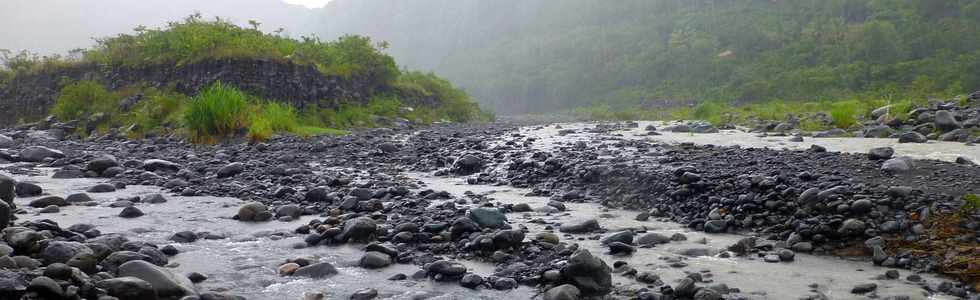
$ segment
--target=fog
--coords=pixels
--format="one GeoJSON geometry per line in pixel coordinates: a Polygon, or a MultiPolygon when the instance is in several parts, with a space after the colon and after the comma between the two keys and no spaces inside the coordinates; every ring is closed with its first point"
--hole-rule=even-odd
{"type": "Polygon", "coordinates": [[[2,0],[0,4],[0,49],[25,50],[41,54],[64,53],[72,49],[89,47],[93,45],[93,38],[102,37],[131,32],[136,26],[160,27],[171,21],[176,21],[198,12],[207,17],[220,16],[239,24],[246,24],[250,20],[261,21],[263,30],[272,31],[282,27],[292,35],[310,34],[314,32],[307,23],[315,12],[302,6],[288,4],[278,0],[137,0],[2,0]]]}
{"type": "MultiPolygon", "coordinates": [[[[221,15],[241,24],[257,19],[268,32],[282,27],[292,37],[314,34],[326,40],[353,33],[389,42],[389,52],[402,67],[434,72],[467,91],[486,107],[502,114],[564,111],[580,107],[607,106],[616,109],[648,109],[712,100],[736,103],[776,100],[812,101],[858,97],[941,97],[970,92],[980,86],[980,14],[980,0],[944,1],[922,0],[882,1],[858,0],[755,0],[733,1],[705,0],[334,0],[319,8],[309,8],[276,0],[161,1],[97,0],[0,0],[0,48],[29,50],[41,53],[56,53],[91,45],[91,37],[125,32],[138,25],[159,26],[198,11],[208,16],[221,15]]],[[[303,2],[312,7],[324,2],[303,2]]]]}

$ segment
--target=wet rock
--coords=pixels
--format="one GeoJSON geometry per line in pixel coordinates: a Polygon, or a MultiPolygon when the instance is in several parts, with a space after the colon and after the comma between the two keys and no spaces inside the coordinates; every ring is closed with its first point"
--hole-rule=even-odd
{"type": "Polygon", "coordinates": [[[485,163],[483,159],[473,155],[467,154],[459,158],[453,163],[452,168],[454,174],[461,175],[468,175],[476,173],[481,171],[485,163]]]}
{"type": "Polygon", "coordinates": [[[102,157],[89,161],[86,167],[86,170],[95,172],[98,174],[103,174],[103,172],[110,168],[120,166],[120,165],[116,158],[112,156],[107,155],[102,157]]]}
{"type": "Polygon", "coordinates": [[[243,172],[245,168],[243,163],[238,162],[234,162],[236,163],[231,163],[224,166],[218,170],[216,174],[218,178],[226,178],[235,176],[243,172]]]}
{"type": "Polygon", "coordinates": [[[119,214],[118,216],[124,218],[134,218],[139,217],[144,215],[144,213],[139,209],[133,206],[129,206],[124,208],[123,209],[119,214]]]}
{"type": "Polygon", "coordinates": [[[49,148],[41,146],[31,146],[22,150],[19,154],[20,159],[24,161],[31,162],[42,162],[46,159],[55,159],[64,158],[65,156],[63,152],[49,148]]]}
{"type": "Polygon", "coordinates": [[[52,205],[62,206],[66,206],[71,205],[65,199],[57,196],[48,196],[40,198],[31,201],[28,205],[35,208],[43,208],[52,205]]]}
{"type": "Polygon", "coordinates": [[[40,276],[33,279],[28,286],[27,290],[34,292],[43,297],[50,299],[60,299],[64,298],[64,291],[60,285],[54,280],[48,277],[44,276],[40,276]]]}
{"type": "Polygon", "coordinates": [[[288,217],[294,220],[299,219],[302,214],[302,209],[298,205],[292,204],[287,204],[289,205],[284,205],[278,208],[275,215],[276,218],[288,217]]]}
{"type": "Polygon", "coordinates": [[[474,289],[482,285],[484,281],[482,277],[478,275],[470,273],[463,276],[460,281],[460,285],[464,287],[474,289]]]}
{"type": "Polygon", "coordinates": [[[195,295],[193,283],[188,278],[181,275],[175,274],[166,269],[154,265],[148,262],[140,260],[135,260],[124,263],[120,266],[118,272],[120,277],[134,277],[150,283],[156,293],[160,297],[181,297],[189,295],[195,295]]]}
{"type": "Polygon", "coordinates": [[[561,269],[562,276],[569,282],[573,284],[585,295],[592,296],[596,296],[608,294],[612,289],[611,269],[605,262],[600,259],[595,257],[587,250],[583,249],[579,249],[570,257],[566,266],[561,269]]]}
{"type": "Polygon", "coordinates": [[[191,231],[181,231],[177,232],[170,237],[169,240],[179,243],[192,243],[198,239],[198,235],[191,231]]]}
{"type": "Polygon", "coordinates": [[[518,249],[520,248],[525,237],[524,231],[518,230],[501,230],[494,234],[493,239],[492,238],[495,249],[518,249]]]}
{"type": "Polygon", "coordinates": [[[873,283],[866,283],[864,284],[859,284],[853,287],[851,291],[851,293],[856,294],[864,294],[869,293],[877,289],[877,285],[873,283]]]}
{"type": "Polygon", "coordinates": [[[14,140],[8,136],[1,134],[0,135],[0,148],[10,148],[12,147],[16,144],[14,140]]]}
{"type": "Polygon", "coordinates": [[[493,281],[492,287],[496,290],[508,290],[516,288],[518,285],[517,281],[514,279],[509,277],[506,277],[502,278],[498,278],[497,280],[493,281]]]}
{"type": "Polygon", "coordinates": [[[704,223],[704,231],[708,233],[722,233],[726,231],[728,224],[726,220],[711,220],[704,223]]]}
{"type": "Polygon", "coordinates": [[[954,115],[950,111],[944,110],[938,110],[935,115],[935,126],[943,132],[947,132],[958,129],[962,127],[960,123],[956,120],[954,115]]]}
{"type": "Polygon", "coordinates": [[[890,159],[894,154],[894,150],[890,147],[880,147],[876,148],[869,149],[868,157],[873,160],[877,160],[890,159]]]}
{"type": "Polygon", "coordinates": [[[500,210],[493,208],[481,208],[470,209],[469,214],[469,218],[478,224],[482,228],[503,228],[506,224],[507,218],[500,210]]]}
{"type": "Polygon", "coordinates": [[[15,193],[17,197],[29,197],[40,196],[43,192],[42,188],[34,183],[24,182],[17,182],[15,188],[15,193]]]}
{"type": "Polygon", "coordinates": [[[619,242],[627,244],[633,244],[634,233],[629,230],[625,230],[627,231],[622,231],[614,233],[602,239],[601,242],[603,244],[609,244],[615,242],[619,242]]]}
{"type": "Polygon", "coordinates": [[[91,187],[86,190],[86,192],[93,193],[105,193],[112,192],[116,191],[116,187],[114,185],[110,184],[98,184],[96,185],[91,187]]]}
{"type": "Polygon", "coordinates": [[[842,224],[838,230],[838,233],[842,235],[854,235],[863,234],[866,227],[866,225],[863,221],[856,219],[846,219],[842,224]]]}
{"type": "Polygon", "coordinates": [[[339,236],[339,239],[343,241],[349,240],[358,241],[367,241],[372,238],[377,229],[377,225],[372,219],[364,217],[359,217],[349,220],[344,223],[344,228],[342,232],[339,236]]]}
{"type": "Polygon", "coordinates": [[[566,284],[558,286],[549,289],[544,293],[543,300],[577,300],[581,298],[581,293],[579,289],[575,286],[571,284],[566,284]]]}
{"type": "Polygon", "coordinates": [[[92,202],[93,200],[88,194],[84,193],[75,193],[77,194],[72,194],[68,196],[65,200],[70,203],[79,203],[92,202]]]}
{"type": "Polygon", "coordinates": [[[56,213],[60,212],[60,207],[59,207],[55,205],[50,205],[52,206],[48,206],[40,210],[39,213],[45,214],[50,213],[56,213]]]}
{"type": "Polygon", "coordinates": [[[977,163],[963,156],[960,156],[956,158],[955,163],[965,165],[977,166],[977,163]]]}
{"type": "Polygon", "coordinates": [[[141,164],[143,169],[151,172],[162,171],[176,172],[180,170],[180,165],[166,160],[158,159],[148,159],[141,164]]]}
{"type": "Polygon", "coordinates": [[[269,220],[272,218],[272,214],[268,210],[267,206],[259,202],[249,202],[239,208],[238,215],[238,220],[246,222],[264,222],[269,220]]]}
{"type": "Polygon", "coordinates": [[[156,193],[152,194],[147,195],[142,198],[142,202],[152,204],[156,204],[165,203],[168,201],[167,200],[163,195],[156,193]]]}
{"type": "Polygon", "coordinates": [[[785,262],[787,262],[794,261],[795,257],[795,253],[791,250],[787,249],[781,249],[777,251],[779,260],[785,262]]]}
{"type": "Polygon", "coordinates": [[[902,173],[910,171],[913,167],[912,159],[903,157],[893,158],[886,161],[882,164],[881,170],[885,172],[894,174],[897,173],[902,173]]]}
{"type": "Polygon", "coordinates": [[[926,143],[929,139],[920,133],[913,131],[910,132],[902,133],[899,137],[898,143],[926,143]]]}
{"type": "Polygon", "coordinates": [[[374,251],[370,251],[365,253],[359,261],[359,265],[364,268],[372,269],[376,269],[386,267],[392,264],[392,259],[388,254],[374,251]]]}
{"type": "Polygon", "coordinates": [[[599,229],[599,222],[595,219],[590,219],[586,220],[582,220],[565,224],[563,224],[559,227],[559,231],[565,233],[586,233],[594,231],[599,229]]]}
{"type": "Polygon", "coordinates": [[[93,251],[85,245],[77,242],[56,241],[48,244],[42,252],[41,257],[46,263],[66,263],[73,257],[79,254],[93,254],[93,251]]]}
{"type": "Polygon", "coordinates": [[[427,271],[431,274],[437,274],[450,277],[458,277],[464,275],[468,269],[463,265],[456,262],[452,262],[444,260],[434,262],[428,266],[427,271]]]}
{"type": "Polygon", "coordinates": [[[368,288],[366,289],[362,289],[357,291],[351,295],[350,299],[353,300],[367,300],[374,299],[378,297],[378,291],[372,288],[368,288]]]}
{"type": "Polygon", "coordinates": [[[695,295],[697,287],[695,281],[689,277],[684,277],[686,278],[681,279],[679,283],[673,287],[673,291],[675,296],[682,297],[692,297],[695,295]]]}
{"type": "Polygon", "coordinates": [[[17,182],[13,179],[0,173],[0,200],[12,204],[15,196],[15,189],[17,182]]]}
{"type": "Polygon", "coordinates": [[[620,242],[612,242],[607,245],[611,255],[630,255],[636,251],[635,248],[627,244],[620,242]]]}
{"type": "Polygon", "coordinates": [[[307,277],[312,278],[322,278],[329,277],[335,275],[339,273],[336,268],[332,265],[326,262],[320,262],[305,266],[298,269],[293,273],[293,276],[307,277]]]}
{"type": "Polygon", "coordinates": [[[106,290],[106,293],[110,296],[116,297],[120,300],[151,300],[158,299],[156,292],[151,284],[148,282],[135,277],[118,277],[97,282],[98,287],[106,290]]]}

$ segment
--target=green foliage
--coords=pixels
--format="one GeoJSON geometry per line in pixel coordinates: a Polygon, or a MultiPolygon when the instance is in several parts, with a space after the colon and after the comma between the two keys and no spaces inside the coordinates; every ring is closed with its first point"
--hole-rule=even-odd
{"type": "Polygon", "coordinates": [[[848,128],[856,124],[857,124],[856,116],[858,113],[858,109],[859,103],[847,101],[849,102],[841,102],[833,104],[830,109],[830,116],[834,126],[838,128],[848,128]]]}
{"type": "Polygon", "coordinates": [[[980,196],[973,194],[968,194],[961,196],[964,203],[960,208],[962,213],[969,215],[971,215],[977,212],[980,212],[980,196]]]}
{"type": "Polygon", "coordinates": [[[331,5],[336,11],[357,16],[324,22],[344,22],[346,26],[327,26],[326,32],[343,28],[371,28],[372,35],[393,42],[392,53],[440,73],[502,113],[535,113],[606,104],[617,110],[678,104],[676,100],[719,101],[738,103],[781,101],[796,103],[846,99],[924,100],[930,97],[946,98],[980,88],[980,16],[980,5],[977,1],[899,0],[692,1],[688,0],[626,0],[620,1],[564,0],[558,5],[549,1],[499,0],[492,7],[469,1],[438,1],[443,9],[437,10],[412,2],[396,3],[386,0],[335,0],[331,5]],[[439,32],[422,39],[402,32],[439,32]],[[452,18],[457,11],[472,11],[465,19],[452,18]],[[458,30],[444,30],[448,18],[458,30]],[[511,18],[513,11],[534,12],[511,18]],[[379,15],[404,17],[370,18],[379,15]]]}
{"type": "Polygon", "coordinates": [[[196,96],[192,98],[183,114],[183,120],[191,140],[199,142],[213,141],[219,138],[233,135],[248,125],[249,117],[249,105],[248,95],[234,87],[223,85],[219,82],[203,90],[196,96]]]}
{"type": "Polygon", "coordinates": [[[181,22],[171,22],[164,28],[151,29],[143,27],[137,28],[135,34],[122,34],[114,37],[98,39],[96,47],[84,52],[84,60],[108,66],[123,66],[136,67],[158,64],[186,64],[211,59],[261,59],[288,62],[304,65],[314,65],[326,75],[338,76],[364,84],[376,91],[385,91],[397,79],[400,73],[392,57],[383,53],[366,36],[344,36],[333,42],[325,42],[313,37],[304,37],[299,40],[275,34],[264,33],[256,28],[243,28],[222,19],[204,20],[198,13],[188,17],[181,22]]]}
{"type": "Polygon", "coordinates": [[[432,73],[414,72],[404,72],[395,85],[396,93],[405,103],[415,107],[424,106],[434,107],[436,111],[432,113],[453,122],[486,121],[492,121],[493,114],[481,111],[478,105],[472,101],[467,93],[452,86],[447,80],[440,78],[432,73]]]}
{"type": "Polygon", "coordinates": [[[54,105],[51,109],[51,114],[61,120],[83,120],[95,113],[111,113],[115,111],[118,105],[119,98],[111,94],[99,83],[92,81],[81,81],[69,85],[63,88],[54,105]]]}

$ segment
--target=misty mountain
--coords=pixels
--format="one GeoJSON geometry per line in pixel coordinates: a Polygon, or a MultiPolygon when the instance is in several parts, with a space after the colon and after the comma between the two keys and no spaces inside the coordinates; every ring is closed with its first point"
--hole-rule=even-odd
{"type": "Polygon", "coordinates": [[[140,25],[155,27],[163,26],[168,22],[182,19],[196,12],[200,12],[207,17],[220,16],[239,24],[246,24],[250,20],[261,21],[263,30],[272,31],[282,27],[293,36],[307,35],[313,32],[307,24],[314,12],[304,7],[285,3],[279,0],[142,0],[136,1],[125,0],[0,0],[0,49],[25,50],[44,54],[63,53],[71,49],[93,46],[93,38],[110,36],[128,32],[140,25]]]}
{"type": "Polygon", "coordinates": [[[501,113],[545,112],[591,105],[611,105],[620,109],[641,108],[690,101],[718,100],[727,102],[804,100],[808,101],[849,98],[933,97],[963,93],[980,86],[980,8],[980,1],[889,0],[883,1],[857,0],[632,0],[610,1],[586,0],[400,0],[333,0],[316,20],[322,37],[356,33],[391,42],[391,54],[408,67],[436,71],[501,113]]]}

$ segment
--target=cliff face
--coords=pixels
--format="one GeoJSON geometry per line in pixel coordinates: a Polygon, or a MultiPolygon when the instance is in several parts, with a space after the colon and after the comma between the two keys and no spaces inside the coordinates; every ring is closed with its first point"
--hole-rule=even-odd
{"type": "Polygon", "coordinates": [[[237,87],[251,94],[267,99],[288,103],[300,108],[315,105],[334,108],[341,100],[353,102],[365,101],[370,92],[368,84],[347,80],[343,78],[325,76],[312,66],[303,66],[290,63],[260,60],[229,60],[211,60],[179,66],[170,64],[141,68],[121,68],[107,69],[92,65],[81,65],[49,72],[15,77],[5,89],[0,89],[0,126],[11,126],[22,120],[32,120],[45,117],[58,95],[62,83],[80,80],[93,80],[101,83],[111,90],[142,82],[157,87],[175,86],[177,92],[190,95],[217,81],[237,87]]]}

